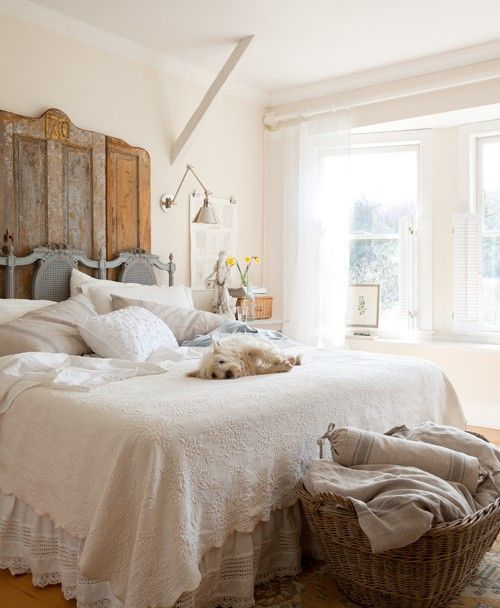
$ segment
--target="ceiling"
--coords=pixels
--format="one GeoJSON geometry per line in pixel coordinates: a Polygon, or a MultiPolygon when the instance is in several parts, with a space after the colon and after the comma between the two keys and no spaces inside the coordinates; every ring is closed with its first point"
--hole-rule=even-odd
{"type": "Polygon", "coordinates": [[[298,0],[35,0],[36,4],[46,7],[215,73],[220,69],[238,39],[251,34],[257,35],[236,69],[233,79],[269,94],[281,92],[358,72],[476,45],[500,39],[500,1],[494,0],[298,0]]]}

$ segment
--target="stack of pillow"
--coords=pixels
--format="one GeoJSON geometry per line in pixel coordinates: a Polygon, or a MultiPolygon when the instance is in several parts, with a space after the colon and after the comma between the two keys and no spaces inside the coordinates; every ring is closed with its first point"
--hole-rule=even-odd
{"type": "Polygon", "coordinates": [[[57,303],[46,301],[18,300],[2,300],[0,304],[0,356],[26,352],[59,352],[76,355],[94,353],[100,356],[137,361],[144,361],[163,349],[177,349],[182,342],[211,331],[221,325],[225,318],[211,313],[194,309],[190,288],[183,286],[152,286],[95,279],[80,271],[72,270],[69,300],[57,303]]]}

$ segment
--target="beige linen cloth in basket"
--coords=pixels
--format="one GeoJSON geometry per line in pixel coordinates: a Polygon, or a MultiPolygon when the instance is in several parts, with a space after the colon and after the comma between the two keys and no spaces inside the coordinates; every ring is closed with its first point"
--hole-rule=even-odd
{"type": "Polygon", "coordinates": [[[374,553],[402,547],[415,542],[435,524],[462,518],[488,504],[499,495],[493,481],[500,468],[499,450],[460,430],[437,425],[424,427],[419,434],[402,426],[389,432],[400,434],[395,437],[350,428],[336,429],[331,424],[328,431],[320,440],[330,439],[334,461],[315,460],[303,480],[308,493],[332,492],[350,498],[358,516],[359,523],[369,540],[374,553]],[[442,434],[444,428],[449,435],[455,433],[450,443],[457,446],[456,450],[419,440],[426,433],[432,436],[442,434]],[[412,433],[412,441],[403,437],[412,433]],[[483,445],[489,445],[489,449],[485,451],[483,445]]]}
{"type": "Polygon", "coordinates": [[[419,441],[410,442],[406,439],[381,434],[349,427],[335,429],[330,426],[325,436],[330,441],[333,459],[338,463],[348,467],[353,465],[378,464],[391,464],[405,466],[415,466],[422,470],[435,475],[445,480],[464,484],[473,495],[476,491],[478,483],[482,480],[479,461],[476,457],[451,449],[419,441]]]}

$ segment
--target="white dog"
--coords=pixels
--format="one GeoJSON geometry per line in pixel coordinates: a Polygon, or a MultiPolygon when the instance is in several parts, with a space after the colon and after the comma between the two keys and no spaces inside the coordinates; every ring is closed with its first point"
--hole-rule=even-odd
{"type": "Polygon", "coordinates": [[[189,373],[188,376],[209,379],[231,379],[246,376],[277,373],[290,371],[293,366],[301,365],[301,355],[286,355],[279,351],[269,340],[250,336],[238,335],[224,340],[220,342],[214,339],[212,347],[201,361],[199,369],[189,373]]]}

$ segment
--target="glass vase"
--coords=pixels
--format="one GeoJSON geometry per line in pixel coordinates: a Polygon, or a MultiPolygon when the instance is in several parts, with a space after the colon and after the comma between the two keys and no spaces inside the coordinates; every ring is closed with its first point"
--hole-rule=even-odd
{"type": "Polygon", "coordinates": [[[244,290],[246,294],[244,303],[246,307],[246,312],[247,320],[251,321],[255,320],[256,316],[255,297],[253,291],[249,282],[247,281],[243,281],[241,286],[244,290]]]}

